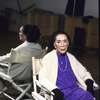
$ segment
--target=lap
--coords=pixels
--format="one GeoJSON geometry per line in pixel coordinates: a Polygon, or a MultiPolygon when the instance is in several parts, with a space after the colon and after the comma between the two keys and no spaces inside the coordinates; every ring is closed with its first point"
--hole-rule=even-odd
{"type": "Polygon", "coordinates": [[[77,89],[73,89],[69,94],[65,93],[63,94],[65,94],[64,99],[65,100],[94,100],[94,99],[90,92],[86,91],[81,88],[75,88],[77,89]]]}

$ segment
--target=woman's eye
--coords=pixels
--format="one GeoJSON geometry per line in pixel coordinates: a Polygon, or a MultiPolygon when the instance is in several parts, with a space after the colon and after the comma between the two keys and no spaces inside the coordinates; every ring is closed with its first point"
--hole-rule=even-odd
{"type": "Polygon", "coordinates": [[[64,39],[64,43],[67,43],[69,41],[65,40],[64,39]]]}
{"type": "Polygon", "coordinates": [[[60,41],[57,41],[57,43],[60,43],[60,41]]]}
{"type": "Polygon", "coordinates": [[[67,43],[66,39],[64,42],[65,43],[67,43]]]}

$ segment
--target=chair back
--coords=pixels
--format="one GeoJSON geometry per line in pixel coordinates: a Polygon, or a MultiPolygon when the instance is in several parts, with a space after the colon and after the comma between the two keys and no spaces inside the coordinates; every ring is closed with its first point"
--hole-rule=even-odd
{"type": "Polygon", "coordinates": [[[39,74],[39,71],[42,66],[42,58],[35,59],[37,58],[33,57],[32,58],[32,64],[33,72],[33,76],[35,76],[39,74]]]}
{"type": "Polygon", "coordinates": [[[44,57],[47,52],[48,48],[46,47],[43,51],[42,49],[39,56],[33,56],[32,59],[32,64],[33,76],[34,76],[38,75],[39,71],[42,66],[42,61],[43,55],[44,57]],[[40,55],[41,55],[41,56],[40,57],[40,55]]]}
{"type": "Polygon", "coordinates": [[[11,51],[11,55],[9,59],[9,63],[12,63],[10,64],[15,63],[24,63],[22,64],[27,63],[32,63],[32,57],[38,58],[42,58],[47,52],[47,48],[46,48],[42,50],[32,51],[28,52],[30,51],[18,50],[16,50],[12,49],[11,51]]]}
{"type": "Polygon", "coordinates": [[[42,59],[44,55],[45,57],[45,55],[47,52],[47,47],[46,49],[41,51],[41,55],[43,55],[39,57],[40,56],[37,57],[33,56],[32,59],[32,63],[33,77],[33,83],[35,94],[37,91],[36,82],[37,78],[36,80],[36,75],[38,75],[41,67],[42,67],[42,59]]]}

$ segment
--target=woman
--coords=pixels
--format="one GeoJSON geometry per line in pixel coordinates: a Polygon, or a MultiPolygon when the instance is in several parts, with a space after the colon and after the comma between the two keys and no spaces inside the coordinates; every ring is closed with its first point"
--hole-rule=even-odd
{"type": "MultiPolygon", "coordinates": [[[[23,25],[23,27],[22,25],[20,29],[19,36],[20,40],[24,42],[23,43],[17,47],[13,49],[16,50],[21,50],[30,52],[33,51],[41,50],[42,48],[40,44],[38,42],[40,36],[40,32],[39,28],[35,25],[23,25]]],[[[10,76],[15,80],[20,80],[31,79],[32,77],[32,72],[31,68],[32,70],[32,65],[30,64],[31,65],[27,64],[13,64],[10,70],[10,76]],[[27,72],[27,76],[26,74],[27,72]]],[[[3,64],[7,63],[6,64],[9,62],[9,58],[11,53],[8,53],[8,54],[1,56],[0,57],[0,63],[5,63],[3,64]]],[[[5,74],[7,69],[4,68],[6,67],[1,66],[3,67],[0,67],[0,71],[4,72],[5,74]]],[[[0,90],[2,90],[4,86],[3,85],[1,81],[0,82],[0,90]]]]}
{"type": "Polygon", "coordinates": [[[73,55],[68,52],[68,47],[69,47],[71,42],[70,39],[69,35],[65,32],[61,32],[57,31],[53,33],[51,37],[51,42],[49,44],[50,48],[51,47],[55,49],[53,50],[44,56],[43,61],[43,66],[40,71],[39,75],[39,79],[40,83],[50,90],[50,91],[54,92],[55,96],[54,100],[94,100],[93,96],[92,96],[94,93],[93,87],[97,85],[93,79],[91,75],[86,69],[73,55]]]}

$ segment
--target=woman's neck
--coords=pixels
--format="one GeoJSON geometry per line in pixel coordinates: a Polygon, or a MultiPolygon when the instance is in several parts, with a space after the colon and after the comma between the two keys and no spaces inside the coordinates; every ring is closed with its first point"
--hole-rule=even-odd
{"type": "Polygon", "coordinates": [[[64,56],[66,55],[66,52],[64,53],[63,54],[56,51],[59,55],[64,56]]]}

